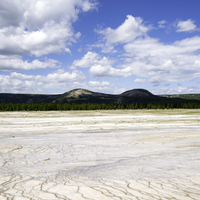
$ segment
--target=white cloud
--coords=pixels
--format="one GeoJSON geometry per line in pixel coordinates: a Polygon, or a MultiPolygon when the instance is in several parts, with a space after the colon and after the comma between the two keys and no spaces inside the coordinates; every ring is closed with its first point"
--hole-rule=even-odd
{"type": "MultiPolygon", "coordinates": [[[[124,49],[127,54],[124,54],[125,58],[124,64],[116,66],[118,68],[113,67],[112,64],[102,65],[97,62],[90,65],[90,72],[92,76],[97,77],[127,77],[133,75],[139,76],[138,77],[137,83],[141,80],[140,78],[148,78],[149,83],[151,83],[155,86],[158,86],[162,81],[171,82],[184,82],[192,80],[200,76],[200,56],[198,53],[200,49],[200,37],[196,36],[196,37],[189,38],[169,44],[162,43],[157,39],[152,38],[148,37],[143,38],[139,38],[134,41],[124,45],[124,49]]],[[[95,57],[96,59],[97,53],[95,57]]]]}
{"type": "Polygon", "coordinates": [[[21,60],[23,59],[16,58],[12,58],[10,59],[6,58],[4,59],[0,59],[0,71],[7,71],[24,70],[39,69],[43,69],[48,67],[52,68],[56,68],[59,67],[60,64],[61,63],[56,60],[52,59],[48,59],[44,61],[41,61],[37,59],[36,59],[31,62],[21,60]]]}
{"type": "Polygon", "coordinates": [[[100,57],[97,53],[93,52],[90,52],[90,51],[82,57],[83,58],[79,60],[75,60],[70,68],[74,68],[79,67],[85,68],[90,67],[94,65],[99,62],[100,62],[100,57]]]}
{"type": "Polygon", "coordinates": [[[15,74],[7,75],[0,75],[0,92],[3,93],[11,93],[9,92],[16,93],[41,93],[42,90],[41,90],[37,87],[36,82],[32,79],[34,79],[34,76],[29,76],[21,74],[19,74],[13,73],[15,74]]]}
{"type": "Polygon", "coordinates": [[[198,87],[179,87],[175,88],[159,88],[155,90],[150,91],[154,94],[158,94],[156,95],[161,94],[189,94],[189,93],[191,94],[200,93],[200,88],[198,87]]]}
{"type": "Polygon", "coordinates": [[[88,89],[95,92],[100,92],[114,94],[118,94],[123,92],[127,89],[119,87],[107,81],[101,81],[103,82],[96,81],[92,81],[86,82],[86,78],[83,73],[77,70],[72,71],[71,73],[67,72],[62,69],[58,70],[45,76],[37,75],[28,75],[20,73],[14,72],[10,73],[10,75],[0,75],[0,93],[11,93],[9,92],[16,93],[35,93],[42,94],[46,93],[45,91],[50,89],[51,90],[59,89],[59,90],[63,91],[63,93],[76,88],[81,88],[88,89]]]}
{"type": "Polygon", "coordinates": [[[157,39],[152,38],[148,37],[138,39],[132,42],[125,45],[124,49],[128,54],[129,58],[123,66],[124,68],[131,67],[132,74],[142,77],[149,78],[149,82],[156,86],[163,81],[171,82],[175,82],[179,81],[183,82],[192,80],[200,76],[200,56],[198,53],[200,49],[200,37],[196,36],[196,37],[189,38],[179,41],[177,41],[171,44],[166,44],[162,43],[157,39]]]}
{"type": "Polygon", "coordinates": [[[16,26],[15,27],[23,26],[31,31],[33,30],[42,28],[46,22],[47,23],[53,21],[57,23],[71,23],[71,21],[76,21],[80,12],[86,12],[90,10],[95,9],[97,5],[94,1],[88,0],[56,0],[58,1],[50,0],[25,0],[27,1],[21,0],[1,0],[0,5],[0,27],[16,26]]]}
{"type": "Polygon", "coordinates": [[[96,30],[96,32],[103,35],[105,40],[110,44],[125,43],[133,41],[137,37],[145,35],[150,28],[142,24],[143,20],[139,17],[136,17],[136,18],[130,15],[127,15],[127,18],[124,23],[117,28],[115,29],[113,29],[109,27],[105,29],[101,30],[96,30]]]}
{"type": "Polygon", "coordinates": [[[195,22],[190,19],[189,19],[185,21],[178,21],[177,26],[177,30],[175,31],[180,32],[192,32],[196,30],[196,25],[193,23],[195,22]]]}
{"type": "Polygon", "coordinates": [[[39,75],[27,75],[15,72],[13,72],[9,75],[0,75],[0,92],[3,93],[9,92],[18,93],[44,93],[45,88],[54,89],[59,88],[61,89],[70,88],[74,81],[75,82],[80,82],[80,83],[86,79],[86,77],[81,71],[75,70],[70,73],[61,69],[45,76],[39,75]]]}
{"type": "Polygon", "coordinates": [[[176,41],[169,45],[170,44],[165,44],[160,42],[159,39],[152,38],[148,37],[144,38],[140,38],[137,40],[128,44],[124,45],[124,50],[131,56],[136,56],[134,55],[141,56],[149,55],[154,56],[160,56],[162,55],[164,57],[168,56],[184,54],[187,55],[191,55],[193,54],[200,49],[200,38],[199,36],[195,36],[195,37],[183,39],[184,40],[176,41]]]}
{"type": "Polygon", "coordinates": [[[159,86],[162,81],[162,77],[158,75],[155,75],[149,79],[149,82],[153,84],[153,86],[159,86]]]}
{"type": "Polygon", "coordinates": [[[96,29],[95,31],[99,34],[103,36],[103,41],[105,41],[105,44],[101,42],[93,46],[102,48],[102,52],[106,53],[111,52],[116,52],[114,49],[114,45],[128,43],[135,40],[137,38],[143,36],[145,36],[147,33],[151,28],[151,26],[148,26],[144,25],[142,18],[138,17],[134,17],[130,15],[127,15],[127,19],[121,25],[115,29],[110,28],[110,27],[103,29],[96,29]]]}
{"type": "Polygon", "coordinates": [[[109,65],[95,65],[91,67],[90,70],[89,69],[91,75],[95,77],[127,77],[132,75],[132,69],[129,67],[123,68],[121,69],[115,68],[109,65]]]}
{"type": "Polygon", "coordinates": [[[143,83],[147,80],[145,79],[140,79],[136,78],[134,81],[134,83],[143,83]]]}
{"type": "Polygon", "coordinates": [[[126,88],[123,88],[110,83],[111,82],[105,81],[100,82],[98,81],[89,81],[86,85],[85,83],[85,88],[89,89],[90,90],[95,92],[99,92],[111,94],[119,94],[127,90],[126,88]]]}
{"type": "Polygon", "coordinates": [[[27,75],[15,72],[13,72],[9,75],[11,76],[7,76],[5,77],[9,77],[13,79],[24,80],[33,80],[34,79],[34,75],[27,75]]]}
{"type": "Polygon", "coordinates": [[[106,87],[111,85],[109,82],[105,81],[104,81],[101,83],[97,81],[89,81],[88,84],[88,86],[95,87],[105,87],[106,85],[106,87]]]}
{"type": "MultiPolygon", "coordinates": [[[[18,2],[16,1],[4,0],[6,1],[2,0],[0,2],[0,28],[10,26],[19,26],[21,21],[23,20],[23,6],[21,6],[19,0],[18,2]]],[[[21,2],[23,3],[22,0],[21,2]]]]}
{"type": "Polygon", "coordinates": [[[74,33],[72,26],[72,23],[76,21],[80,12],[86,12],[96,7],[96,4],[89,0],[56,0],[58,1],[50,0],[17,0],[19,1],[11,0],[2,0],[0,3],[0,55],[19,55],[17,56],[29,55],[42,56],[51,53],[70,52],[69,45],[74,42],[80,37],[81,33],[74,33]]]}
{"type": "Polygon", "coordinates": [[[112,67],[112,63],[113,64],[116,62],[113,60],[109,60],[106,56],[102,57],[98,54],[95,52],[90,52],[90,51],[82,57],[83,58],[79,60],[75,60],[71,66],[68,68],[73,69],[74,69],[78,67],[87,68],[87,67],[90,68],[89,71],[92,76],[97,77],[108,77],[110,76],[115,77],[113,76],[122,77],[126,77],[132,75],[130,71],[131,70],[129,67],[124,69],[122,68],[117,69],[119,68],[112,67]]]}
{"type": "MultiPolygon", "coordinates": [[[[66,72],[62,69],[59,70],[51,74],[49,74],[45,77],[42,77],[43,81],[46,82],[51,82],[49,83],[56,82],[65,82],[78,81],[76,80],[81,81],[86,79],[86,77],[81,71],[77,70],[72,71],[72,73],[66,72]]],[[[40,75],[39,78],[40,80],[40,75]]]]}
{"type": "Polygon", "coordinates": [[[102,66],[108,66],[112,65],[115,61],[114,60],[110,60],[106,57],[105,56],[103,57],[96,53],[97,52],[92,52],[88,51],[80,60],[75,60],[71,66],[69,67],[72,69],[79,67],[83,68],[87,68],[99,65],[102,66]]]}
{"type": "Polygon", "coordinates": [[[98,2],[92,1],[94,2],[87,1],[83,1],[82,8],[83,11],[86,12],[93,9],[97,9],[98,2]]]}
{"type": "Polygon", "coordinates": [[[157,23],[159,24],[158,27],[161,28],[165,28],[165,24],[168,22],[164,20],[162,20],[157,23]]]}
{"type": "MultiPolygon", "coordinates": [[[[97,77],[115,77],[119,76],[126,77],[133,75],[137,75],[137,80],[134,82],[139,82],[145,78],[147,78],[149,83],[157,86],[164,81],[169,82],[183,82],[190,81],[196,78],[200,77],[200,37],[197,36],[180,40],[170,44],[161,43],[158,38],[152,38],[147,35],[147,33],[152,27],[145,26],[141,19],[128,16],[124,23],[123,23],[116,29],[107,28],[102,30],[97,30],[98,33],[103,35],[104,42],[97,44],[100,47],[105,51],[106,47],[108,52],[115,52],[115,45],[120,43],[123,44],[124,53],[120,56],[124,60],[123,64],[115,63],[118,67],[114,67],[112,64],[104,65],[97,64],[91,66],[90,71],[91,75],[97,77]]],[[[183,21],[178,22],[179,31],[184,30],[190,31],[196,29],[191,20],[183,21]]],[[[167,22],[163,20],[158,22],[161,26],[167,23],[167,22]]]]}

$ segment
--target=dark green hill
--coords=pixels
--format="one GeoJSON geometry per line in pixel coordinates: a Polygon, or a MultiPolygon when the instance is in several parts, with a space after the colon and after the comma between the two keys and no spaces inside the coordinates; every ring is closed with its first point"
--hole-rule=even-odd
{"type": "Polygon", "coordinates": [[[53,100],[58,98],[60,96],[58,95],[50,95],[34,94],[18,94],[4,93],[0,93],[0,103],[43,103],[41,102],[49,103],[53,101],[53,100]]]}
{"type": "Polygon", "coordinates": [[[16,94],[4,93],[0,93],[0,103],[43,103],[41,102],[48,103],[55,103],[53,102],[60,103],[100,103],[119,104],[142,103],[166,103],[187,102],[200,102],[200,95],[198,96],[196,95],[194,99],[190,98],[193,96],[187,95],[154,95],[148,91],[143,89],[136,89],[130,90],[118,95],[107,94],[103,93],[94,92],[84,89],[75,89],[70,91],[63,94],[54,95],[32,94],[16,94]]]}

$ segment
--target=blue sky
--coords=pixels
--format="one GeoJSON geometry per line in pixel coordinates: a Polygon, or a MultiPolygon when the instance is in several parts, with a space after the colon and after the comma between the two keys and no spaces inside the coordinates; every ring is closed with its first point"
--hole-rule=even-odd
{"type": "Polygon", "coordinates": [[[98,92],[118,94],[130,89],[143,88],[155,94],[200,93],[200,16],[199,12],[200,0],[102,0],[12,0],[1,0],[0,5],[0,93],[38,93],[48,94],[63,93],[76,88],[83,88],[98,92]]]}

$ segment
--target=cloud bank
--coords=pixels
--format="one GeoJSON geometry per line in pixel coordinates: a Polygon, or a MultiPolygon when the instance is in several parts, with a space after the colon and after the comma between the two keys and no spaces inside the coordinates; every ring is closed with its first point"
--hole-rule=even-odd
{"type": "MultiPolygon", "coordinates": [[[[101,28],[94,28],[95,42],[91,44],[85,44],[87,48],[81,45],[77,49],[81,50],[73,60],[72,48],[85,37],[77,28],[76,32],[74,28],[74,23],[77,22],[81,14],[97,9],[97,1],[93,0],[16,0],[2,0],[0,3],[0,73],[0,92],[7,92],[12,91],[25,93],[30,91],[42,93],[47,88],[59,88],[65,90],[81,87],[114,93],[122,92],[126,89],[124,85],[118,86],[119,82],[117,81],[113,83],[114,77],[120,80],[128,79],[133,83],[130,87],[140,84],[140,86],[147,84],[154,87],[164,85],[164,87],[170,86],[174,83],[180,84],[200,78],[200,36],[194,33],[198,33],[199,29],[194,20],[190,19],[184,20],[179,19],[170,24],[167,19],[156,22],[155,26],[141,18],[130,15],[124,16],[124,21],[116,27],[100,25],[101,28]],[[182,35],[182,39],[169,42],[162,40],[155,36],[156,31],[163,31],[170,27],[170,33],[178,35],[182,35]],[[39,75],[41,71],[48,68],[45,75],[39,75]],[[71,56],[68,63],[64,57],[66,55],[71,56]],[[29,75],[29,70],[35,70],[33,75],[29,75]],[[60,57],[54,55],[63,55],[62,60],[56,59],[60,57]],[[58,71],[49,71],[49,69],[58,71]]],[[[186,91],[183,86],[176,90],[181,92],[186,91]]],[[[197,91],[194,88],[187,91],[197,91]]]]}
{"type": "MultiPolygon", "coordinates": [[[[17,68],[18,65],[11,66],[13,60],[8,60],[14,57],[18,59],[17,63],[21,62],[22,66],[18,69],[32,69],[34,65],[28,65],[27,63],[22,61],[22,56],[26,55],[40,57],[52,53],[56,53],[56,54],[64,52],[70,53],[70,45],[76,42],[82,34],[79,32],[74,32],[72,25],[78,18],[78,15],[82,12],[86,12],[96,8],[96,4],[89,0],[56,0],[58,1],[50,0],[25,0],[27,1],[21,0],[16,1],[12,0],[2,0],[0,3],[0,53],[0,60],[5,63],[6,58],[10,64],[7,65],[7,70],[5,68],[6,65],[1,66],[0,70],[7,71],[17,68]],[[5,60],[1,60],[2,55],[5,60]]],[[[43,66],[49,66],[44,63],[43,66]]],[[[35,65],[37,70],[38,65],[35,65]]]]}
{"type": "MultiPolygon", "coordinates": [[[[104,65],[92,66],[90,69],[91,74],[97,77],[101,76],[108,77],[116,76],[127,77],[135,74],[138,78],[135,82],[138,82],[144,78],[148,78],[148,82],[156,86],[165,81],[170,82],[184,82],[193,80],[196,78],[200,78],[200,37],[196,36],[177,41],[170,44],[160,42],[158,38],[149,37],[148,32],[151,31],[151,26],[147,26],[140,18],[135,18],[132,16],[127,16],[127,19],[120,26],[115,29],[108,27],[102,30],[96,32],[104,36],[102,40],[103,45],[100,46],[104,48],[109,44],[114,45],[121,43],[123,50],[123,55],[124,63],[120,64],[115,67],[111,65],[105,66],[104,65]]],[[[190,19],[186,21],[179,21],[177,25],[177,32],[186,31],[193,31],[197,28],[190,19]]],[[[158,23],[162,26],[167,22],[163,20],[158,23]]]]}

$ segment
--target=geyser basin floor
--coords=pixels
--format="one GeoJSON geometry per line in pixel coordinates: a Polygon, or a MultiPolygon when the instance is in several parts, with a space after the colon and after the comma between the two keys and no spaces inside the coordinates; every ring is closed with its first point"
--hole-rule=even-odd
{"type": "Polygon", "coordinates": [[[84,111],[52,112],[0,112],[0,200],[86,200],[135,200],[149,200],[153,199],[170,200],[200,200],[200,110],[117,110],[113,111],[84,111]]]}

